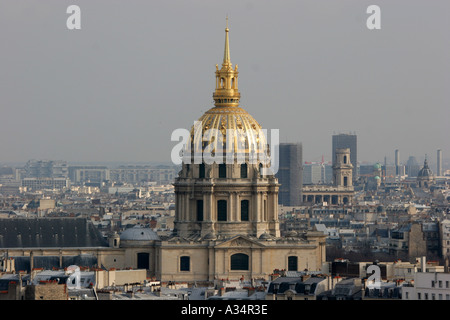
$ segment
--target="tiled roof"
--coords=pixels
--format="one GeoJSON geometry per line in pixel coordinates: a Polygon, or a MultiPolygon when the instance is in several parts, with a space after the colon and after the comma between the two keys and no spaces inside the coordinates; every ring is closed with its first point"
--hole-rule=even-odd
{"type": "Polygon", "coordinates": [[[0,219],[0,248],[29,248],[42,247],[47,248],[54,247],[58,247],[62,248],[67,247],[107,247],[108,245],[106,241],[102,236],[99,231],[89,220],[81,218],[8,218],[6,219],[0,219]]]}

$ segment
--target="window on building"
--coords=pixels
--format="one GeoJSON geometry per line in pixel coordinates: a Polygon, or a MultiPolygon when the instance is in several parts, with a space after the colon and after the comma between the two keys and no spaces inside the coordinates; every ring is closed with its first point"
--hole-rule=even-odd
{"type": "Polygon", "coordinates": [[[446,281],[446,288],[449,288],[449,281],[446,281]]]}
{"type": "Polygon", "coordinates": [[[419,291],[417,294],[418,300],[421,300],[421,294],[419,291]]]}
{"type": "Polygon", "coordinates": [[[226,164],[219,164],[219,178],[226,178],[226,164]]]}
{"type": "Polygon", "coordinates": [[[202,162],[199,166],[199,178],[205,178],[205,164],[203,163],[202,162]]]}
{"type": "Polygon", "coordinates": [[[248,170],[247,165],[248,164],[245,163],[241,164],[240,169],[240,177],[243,178],[247,178],[248,176],[248,170]]]}
{"type": "Polygon", "coordinates": [[[150,256],[149,253],[145,252],[139,252],[141,253],[137,253],[137,268],[140,269],[149,269],[150,262],[149,260],[150,256]]]}
{"type": "Polygon", "coordinates": [[[188,256],[184,256],[180,257],[180,271],[190,271],[190,257],[188,256]]]}
{"type": "Polygon", "coordinates": [[[197,200],[197,209],[196,207],[197,215],[197,221],[203,221],[203,200],[197,200]]]}
{"type": "Polygon", "coordinates": [[[225,200],[218,200],[217,205],[217,220],[220,221],[227,221],[227,201],[225,200]]]}
{"type": "Polygon", "coordinates": [[[231,256],[230,263],[231,270],[248,270],[249,268],[249,256],[245,254],[239,253],[231,256]]]}
{"type": "Polygon", "coordinates": [[[249,200],[242,200],[241,203],[241,221],[249,221],[249,200]]]}
{"type": "Polygon", "coordinates": [[[298,257],[296,256],[289,256],[288,259],[288,271],[298,271],[298,257]]]}

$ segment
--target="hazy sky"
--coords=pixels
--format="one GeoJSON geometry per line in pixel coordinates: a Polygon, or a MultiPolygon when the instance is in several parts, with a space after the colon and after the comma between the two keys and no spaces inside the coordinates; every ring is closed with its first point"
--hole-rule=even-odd
{"type": "Polygon", "coordinates": [[[356,132],[358,139],[358,161],[383,161],[385,156],[393,162],[395,148],[399,149],[403,163],[411,154],[422,160],[425,153],[434,165],[437,149],[442,149],[444,158],[450,157],[450,0],[419,1],[405,0],[388,1],[336,0],[280,1],[246,0],[232,1],[190,0],[149,1],[123,0],[67,1],[0,0],[0,163],[33,159],[60,159],[70,161],[170,161],[170,152],[177,143],[170,140],[172,130],[189,127],[206,111],[213,106],[212,94],[215,86],[215,64],[221,64],[223,56],[225,17],[229,15],[231,62],[239,65],[239,86],[242,106],[266,129],[280,129],[281,142],[302,142],[304,159],[308,161],[331,160],[331,135],[336,132],[356,132]],[[366,8],[373,3],[381,7],[381,30],[368,30],[366,8]],[[68,6],[73,4],[81,7],[81,30],[69,30],[66,25],[68,6]]]}

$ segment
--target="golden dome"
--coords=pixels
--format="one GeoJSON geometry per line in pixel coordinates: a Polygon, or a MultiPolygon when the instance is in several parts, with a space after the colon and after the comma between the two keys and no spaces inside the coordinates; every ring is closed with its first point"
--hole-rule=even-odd
{"type": "Polygon", "coordinates": [[[194,152],[201,152],[207,147],[216,152],[223,149],[223,153],[228,152],[251,154],[254,151],[256,154],[265,153],[267,145],[265,136],[259,123],[245,110],[239,107],[228,107],[216,106],[207,111],[197,122],[198,126],[194,125],[191,130],[191,147],[194,152]]]}
{"type": "Polygon", "coordinates": [[[239,106],[240,94],[238,90],[238,66],[236,65],[234,69],[230,59],[229,41],[228,32],[228,21],[225,31],[225,44],[224,57],[221,70],[216,64],[216,87],[213,96],[216,105],[201,116],[191,129],[191,144],[190,149],[197,153],[208,151],[215,153],[222,151],[224,155],[229,152],[261,155],[262,154],[267,155],[267,145],[266,138],[259,123],[245,110],[239,106]]]}

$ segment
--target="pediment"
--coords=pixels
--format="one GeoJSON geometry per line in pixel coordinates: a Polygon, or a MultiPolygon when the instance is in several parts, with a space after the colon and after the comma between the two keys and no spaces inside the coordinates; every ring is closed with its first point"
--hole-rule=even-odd
{"type": "Polygon", "coordinates": [[[217,248],[249,248],[254,247],[252,248],[259,247],[265,247],[260,241],[251,239],[247,237],[239,235],[220,243],[215,246],[217,248]]]}

